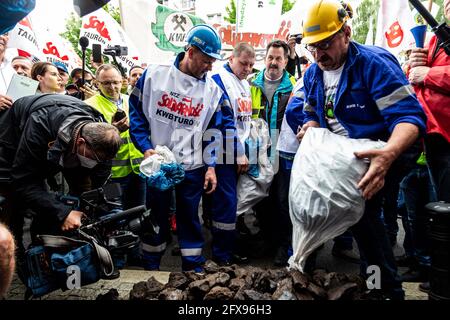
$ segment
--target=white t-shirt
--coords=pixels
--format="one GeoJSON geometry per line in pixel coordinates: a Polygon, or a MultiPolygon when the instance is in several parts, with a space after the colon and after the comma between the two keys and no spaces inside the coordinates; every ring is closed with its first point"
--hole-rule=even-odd
{"type": "Polygon", "coordinates": [[[324,110],[329,129],[334,133],[348,137],[348,132],[339,122],[335,117],[334,113],[335,101],[337,90],[340,78],[342,74],[345,64],[336,70],[326,71],[323,72],[323,77],[325,96],[325,101],[324,110]]]}
{"type": "Polygon", "coordinates": [[[8,88],[8,87],[15,72],[11,64],[10,60],[9,60],[5,57],[0,65],[0,94],[5,95],[6,95],[8,88]]]}

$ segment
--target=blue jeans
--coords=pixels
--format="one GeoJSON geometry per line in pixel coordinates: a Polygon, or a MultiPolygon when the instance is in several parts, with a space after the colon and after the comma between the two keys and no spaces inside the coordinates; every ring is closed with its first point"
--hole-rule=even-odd
{"type": "Polygon", "coordinates": [[[429,250],[430,247],[427,235],[427,228],[428,222],[425,207],[427,203],[435,201],[436,195],[426,166],[418,166],[409,173],[402,181],[400,187],[400,193],[399,200],[404,202],[405,209],[403,212],[402,221],[405,232],[404,248],[406,255],[416,258],[420,265],[427,267],[431,266],[431,260],[429,250]]]}
{"type": "Polygon", "coordinates": [[[265,249],[269,251],[276,250],[281,247],[287,249],[292,245],[292,224],[289,211],[289,188],[292,165],[292,161],[279,157],[279,169],[274,177],[269,190],[269,196],[265,198],[255,206],[255,210],[265,243],[265,249]]]}
{"type": "Polygon", "coordinates": [[[426,135],[425,141],[427,162],[430,168],[434,183],[436,187],[437,197],[437,201],[444,201],[450,203],[450,143],[444,139],[441,135],[435,134],[426,135]]]}
{"type": "Polygon", "coordinates": [[[119,183],[121,187],[122,193],[121,201],[122,205],[122,209],[125,210],[138,206],[145,204],[146,194],[146,180],[135,173],[131,173],[125,177],[111,179],[115,183],[119,183]]]}
{"type": "Polygon", "coordinates": [[[416,166],[416,161],[422,151],[421,144],[417,140],[412,146],[402,153],[396,161],[392,165],[385,178],[385,185],[382,191],[383,195],[382,208],[382,213],[383,219],[390,242],[391,240],[391,245],[395,245],[399,227],[397,221],[398,214],[397,207],[397,203],[400,183],[405,176],[416,166]]]}
{"type": "Polygon", "coordinates": [[[352,227],[351,230],[359,248],[361,261],[361,275],[367,278],[367,267],[371,265],[375,265],[379,267],[381,272],[381,290],[390,295],[391,298],[397,300],[404,300],[404,292],[399,278],[392,248],[386,232],[384,224],[381,216],[382,198],[382,192],[380,192],[371,199],[366,202],[365,210],[363,215],[359,222],[352,227]]]}
{"type": "MultiPolygon", "coordinates": [[[[122,210],[125,210],[139,206],[144,205],[146,200],[146,180],[133,172],[125,177],[112,179],[112,182],[119,183],[121,187],[122,195],[120,201],[122,210]]],[[[112,253],[115,266],[118,268],[124,268],[126,261],[126,257],[122,254],[118,254],[112,253]]],[[[139,246],[132,249],[128,256],[134,259],[139,259],[140,254],[139,250],[139,246]]]]}

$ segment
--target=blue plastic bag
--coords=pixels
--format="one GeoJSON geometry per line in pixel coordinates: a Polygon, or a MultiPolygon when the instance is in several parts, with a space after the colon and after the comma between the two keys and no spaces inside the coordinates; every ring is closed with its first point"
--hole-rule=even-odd
{"type": "Polygon", "coordinates": [[[174,163],[167,164],[162,164],[159,171],[149,176],[148,177],[141,173],[140,175],[147,179],[147,183],[149,187],[157,189],[161,191],[165,191],[171,188],[182,181],[184,179],[185,173],[183,168],[180,164],[174,163]]]}

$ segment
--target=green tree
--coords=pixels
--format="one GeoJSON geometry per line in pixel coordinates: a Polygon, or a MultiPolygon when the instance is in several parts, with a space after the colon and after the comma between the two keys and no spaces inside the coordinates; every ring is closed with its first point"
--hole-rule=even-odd
{"type": "Polygon", "coordinates": [[[107,5],[103,6],[103,9],[110,14],[113,18],[115,20],[120,24],[121,24],[121,21],[120,8],[109,4],[105,4],[107,5]]]}
{"type": "MultiPolygon", "coordinates": [[[[224,18],[224,20],[232,24],[236,24],[236,4],[234,0],[231,0],[230,4],[226,7],[226,14],[227,14],[224,18]]],[[[282,14],[291,10],[296,1],[296,0],[291,1],[287,0],[283,0],[282,7],[282,14]]]]}
{"type": "Polygon", "coordinates": [[[378,13],[379,8],[380,4],[379,0],[362,0],[360,4],[357,8],[352,23],[353,35],[353,39],[360,43],[365,43],[366,38],[368,34],[369,29],[370,21],[372,21],[373,29],[373,38],[375,39],[376,32],[376,28],[378,13]]]}
{"type": "Polygon", "coordinates": [[[226,11],[227,15],[223,19],[231,24],[235,24],[236,22],[236,5],[234,0],[231,0],[230,4],[226,7],[226,11]]]}
{"type": "Polygon", "coordinates": [[[288,0],[283,0],[282,9],[282,14],[283,14],[291,10],[296,1],[297,0],[293,0],[292,2],[288,0]]]}
{"type": "MultiPolygon", "coordinates": [[[[436,16],[436,20],[440,23],[444,22],[446,20],[444,14],[444,6],[443,4],[444,0],[434,0],[433,2],[438,5],[440,7],[438,12],[436,16]]],[[[427,8],[428,10],[428,7],[427,8]]]]}
{"type": "Polygon", "coordinates": [[[59,35],[71,43],[73,48],[77,54],[81,57],[81,51],[78,46],[82,21],[80,17],[76,14],[75,13],[71,13],[68,19],[66,19],[65,31],[59,35]]]}

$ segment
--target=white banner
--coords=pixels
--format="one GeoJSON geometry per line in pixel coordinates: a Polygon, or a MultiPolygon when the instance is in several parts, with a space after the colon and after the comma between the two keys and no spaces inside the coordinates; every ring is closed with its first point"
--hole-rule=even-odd
{"type": "Polygon", "coordinates": [[[33,62],[42,61],[47,61],[52,63],[56,61],[63,62],[68,68],[69,72],[74,68],[81,66],[81,60],[75,52],[69,42],[58,35],[47,32],[35,32],[32,23],[32,12],[31,14],[19,22],[11,32],[10,30],[10,39],[8,45],[10,52],[9,54],[14,56],[18,55],[30,58],[33,62]]]}
{"type": "Polygon", "coordinates": [[[24,17],[9,33],[9,37],[8,48],[13,49],[17,49],[18,55],[23,56],[30,58],[34,62],[41,60],[45,60],[40,50],[39,46],[39,42],[33,28],[31,20],[29,17],[24,17]]]}
{"type": "MultiPolygon", "coordinates": [[[[134,43],[138,44],[142,57],[143,62],[154,64],[167,64],[179,52],[184,51],[186,35],[191,27],[198,24],[205,23],[201,18],[160,5],[151,0],[135,0],[131,1],[121,1],[122,25],[134,43]]],[[[266,45],[274,39],[286,40],[289,33],[294,34],[300,34],[304,5],[300,5],[298,0],[291,11],[282,16],[275,32],[268,34],[257,32],[236,33],[235,25],[212,24],[218,32],[222,41],[222,54],[225,59],[229,57],[235,45],[240,42],[245,42],[253,46],[257,53],[255,68],[262,68],[266,45]]]]}
{"type": "Polygon", "coordinates": [[[250,32],[268,34],[273,34],[277,32],[280,24],[282,8],[282,0],[236,0],[236,24],[237,32],[250,32]]]}
{"type": "MultiPolygon", "coordinates": [[[[136,64],[140,65],[140,60],[139,62],[140,55],[136,47],[119,24],[102,8],[87,15],[82,18],[82,26],[80,32],[80,38],[84,36],[89,39],[89,48],[92,48],[92,44],[100,44],[102,47],[102,51],[107,48],[119,45],[128,47],[128,56],[117,57],[117,62],[128,71],[136,64]]],[[[146,42],[142,43],[142,47],[146,46],[146,42]]]]}
{"type": "Polygon", "coordinates": [[[127,33],[134,42],[140,46],[139,48],[142,55],[142,61],[146,63],[157,64],[166,64],[175,54],[184,50],[186,36],[188,31],[195,25],[205,22],[201,19],[183,12],[171,9],[165,6],[158,5],[156,1],[150,0],[135,0],[131,1],[121,1],[122,24],[127,33]]]}
{"type": "Polygon", "coordinates": [[[56,61],[59,61],[66,65],[70,73],[72,69],[77,68],[82,66],[82,62],[80,58],[76,53],[72,47],[71,43],[64,39],[58,35],[49,33],[48,32],[40,35],[39,38],[39,45],[42,49],[41,54],[45,57],[47,61],[52,63],[56,61]]]}
{"type": "Polygon", "coordinates": [[[399,53],[404,50],[406,50],[414,46],[414,40],[410,29],[415,26],[412,13],[409,6],[408,0],[399,0],[395,1],[389,0],[380,0],[380,6],[377,24],[377,32],[375,41],[375,45],[385,48],[398,57],[399,53]]]}

